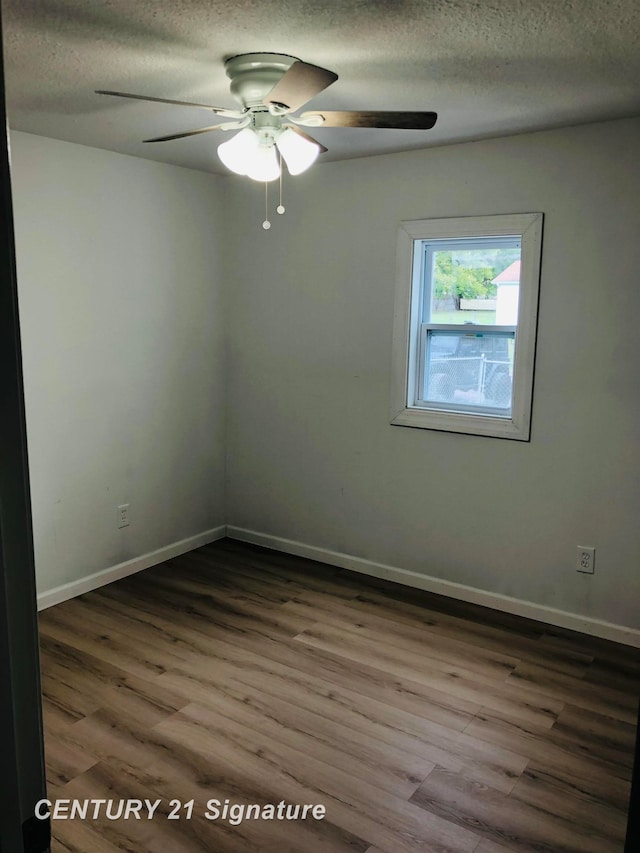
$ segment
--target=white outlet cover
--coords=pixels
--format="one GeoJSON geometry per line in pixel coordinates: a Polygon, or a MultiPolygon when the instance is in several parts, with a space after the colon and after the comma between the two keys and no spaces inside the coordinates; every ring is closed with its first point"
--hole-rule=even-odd
{"type": "Polygon", "coordinates": [[[117,507],[117,524],[118,528],[122,528],[130,525],[130,504],[124,504],[117,507]]]}
{"type": "Polygon", "coordinates": [[[579,573],[594,574],[595,558],[595,547],[589,546],[577,546],[576,569],[579,573]]]}

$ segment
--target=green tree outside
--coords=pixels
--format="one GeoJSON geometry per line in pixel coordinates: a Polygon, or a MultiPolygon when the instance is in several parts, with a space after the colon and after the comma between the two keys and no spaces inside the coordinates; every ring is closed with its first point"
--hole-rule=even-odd
{"type": "Polygon", "coordinates": [[[435,254],[434,269],[434,290],[433,295],[436,300],[451,299],[457,311],[460,306],[460,299],[491,299],[496,297],[497,286],[491,283],[497,275],[519,257],[519,249],[496,249],[485,253],[478,250],[464,252],[456,251],[439,251],[435,254]]]}

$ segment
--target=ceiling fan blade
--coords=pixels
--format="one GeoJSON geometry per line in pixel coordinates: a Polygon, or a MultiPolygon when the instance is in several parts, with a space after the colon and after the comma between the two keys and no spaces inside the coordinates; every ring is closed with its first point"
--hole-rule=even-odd
{"type": "Polygon", "coordinates": [[[321,127],[345,127],[366,128],[409,129],[423,130],[430,129],[436,124],[437,116],[436,112],[380,111],[313,111],[304,113],[299,117],[303,120],[319,115],[323,120],[316,126],[321,127]]]}
{"type": "Polygon", "coordinates": [[[311,136],[293,124],[286,125],[299,135],[308,141],[316,145],[320,148],[320,153],[325,153],[328,149],[323,145],[311,136]]]}
{"type": "Polygon", "coordinates": [[[144,143],[164,142],[209,132],[221,129],[227,126],[225,123],[221,125],[216,125],[170,135],[143,140],[144,143]]]}
{"type": "Polygon", "coordinates": [[[124,98],[134,99],[159,103],[175,105],[187,106],[210,110],[220,115],[236,118],[240,118],[243,114],[239,111],[229,110],[208,105],[161,98],[106,90],[95,90],[96,94],[106,95],[124,98]]]}
{"type": "Polygon", "coordinates": [[[325,89],[338,79],[338,75],[328,70],[300,61],[295,61],[264,99],[265,106],[274,103],[286,106],[289,111],[294,111],[325,89]]]}

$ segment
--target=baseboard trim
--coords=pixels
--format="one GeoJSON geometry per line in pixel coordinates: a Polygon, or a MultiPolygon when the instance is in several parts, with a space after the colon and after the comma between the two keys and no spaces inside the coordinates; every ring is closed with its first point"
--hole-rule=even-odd
{"type": "Polygon", "coordinates": [[[222,525],[217,527],[116,565],[71,582],[56,587],[51,590],[38,594],[37,598],[38,610],[42,610],[120,579],[151,567],[222,538],[226,535],[226,526],[222,525]]]}
{"type": "Polygon", "coordinates": [[[504,595],[425,575],[397,567],[378,563],[361,558],[315,546],[234,526],[228,525],[226,535],[234,539],[314,560],[427,591],[539,621],[553,626],[567,629],[634,647],[640,648],[640,630],[568,612],[504,595]]]}

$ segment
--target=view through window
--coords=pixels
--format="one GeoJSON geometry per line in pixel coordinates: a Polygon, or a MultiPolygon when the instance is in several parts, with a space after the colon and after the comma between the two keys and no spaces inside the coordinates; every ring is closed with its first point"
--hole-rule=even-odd
{"type": "Polygon", "coordinates": [[[419,343],[419,368],[416,374],[415,402],[438,408],[489,413],[499,417],[510,417],[512,405],[512,386],[519,300],[521,243],[519,237],[489,238],[422,241],[420,245],[422,257],[418,258],[423,281],[422,312],[419,343]]]}

